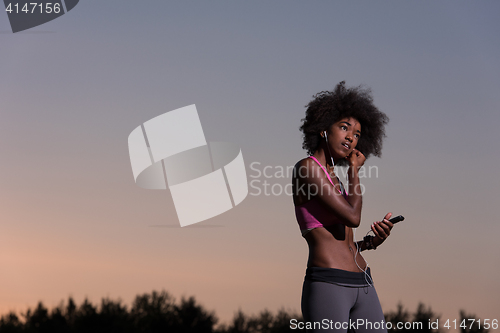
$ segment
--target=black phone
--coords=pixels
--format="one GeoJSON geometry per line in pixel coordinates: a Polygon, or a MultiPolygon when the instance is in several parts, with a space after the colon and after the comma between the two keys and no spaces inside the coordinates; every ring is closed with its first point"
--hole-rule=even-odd
{"type": "Polygon", "coordinates": [[[388,220],[393,224],[395,224],[399,222],[404,220],[405,218],[401,215],[399,215],[390,219],[388,220]]]}

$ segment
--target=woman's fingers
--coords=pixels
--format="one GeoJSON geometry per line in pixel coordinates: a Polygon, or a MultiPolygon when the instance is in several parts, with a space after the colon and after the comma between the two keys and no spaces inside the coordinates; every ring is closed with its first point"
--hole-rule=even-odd
{"type": "Polygon", "coordinates": [[[390,212],[388,213],[384,216],[384,220],[388,220],[392,217],[392,213],[390,212]]]}
{"type": "Polygon", "coordinates": [[[371,228],[375,235],[376,236],[382,239],[385,239],[387,237],[384,232],[382,228],[378,225],[378,222],[375,222],[371,227],[371,228]]]}
{"type": "Polygon", "coordinates": [[[390,229],[391,231],[393,227],[393,223],[391,223],[388,219],[384,219],[382,224],[384,229],[387,229],[390,233],[390,229]]]}
{"type": "Polygon", "coordinates": [[[348,160],[351,167],[352,166],[361,167],[364,163],[366,159],[366,158],[359,150],[355,149],[353,149],[353,150],[347,157],[348,160]]]}
{"type": "Polygon", "coordinates": [[[383,222],[375,222],[371,227],[375,235],[382,239],[386,239],[390,234],[390,231],[392,227],[392,223],[385,219],[384,220],[383,222]]]}

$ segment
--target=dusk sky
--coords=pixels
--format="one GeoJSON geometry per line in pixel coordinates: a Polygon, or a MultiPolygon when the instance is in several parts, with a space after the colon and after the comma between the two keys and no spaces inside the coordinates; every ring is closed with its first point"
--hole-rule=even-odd
{"type": "Polygon", "coordinates": [[[333,89],[343,79],[350,86],[362,84],[372,89],[375,104],[390,117],[381,158],[372,157],[364,164],[373,171],[360,181],[366,186],[361,225],[356,234],[358,240],[389,211],[407,218],[395,226],[389,239],[376,251],[362,252],[369,263],[384,312],[394,310],[400,300],[412,313],[420,301],[429,306],[444,319],[458,319],[461,308],[484,319],[500,319],[499,248],[500,226],[495,210],[499,204],[500,46],[499,1],[181,1],[82,0],[74,9],[59,18],[23,32],[12,33],[6,13],[0,13],[0,153],[0,314],[25,310],[40,301],[51,308],[71,296],[80,304],[86,297],[95,303],[105,296],[130,304],[135,295],[165,289],[178,299],[191,296],[225,322],[239,309],[249,314],[282,308],[298,311],[308,252],[296,221],[291,197],[283,193],[264,194],[264,180],[276,190],[291,182],[291,176],[279,172],[306,156],[299,127],[307,104],[316,92],[333,89]],[[241,147],[249,182],[255,180],[246,199],[232,210],[195,225],[181,229],[169,190],[144,190],[134,183],[127,144],[128,135],[139,125],[163,113],[195,103],[207,141],[228,141],[241,147]],[[269,178],[259,175],[267,165],[269,178]]]}

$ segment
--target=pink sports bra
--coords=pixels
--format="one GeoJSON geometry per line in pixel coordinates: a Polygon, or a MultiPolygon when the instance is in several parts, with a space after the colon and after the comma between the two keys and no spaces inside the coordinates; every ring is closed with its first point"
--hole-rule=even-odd
{"type": "MultiPolygon", "coordinates": [[[[303,236],[313,229],[331,225],[334,224],[341,223],[337,217],[330,212],[317,198],[312,198],[311,200],[301,205],[295,207],[296,218],[303,236]]],[[[327,171],[315,157],[309,156],[311,158],[321,167],[326,174],[331,184],[335,187],[327,171]]],[[[347,200],[347,194],[342,185],[341,187],[343,191],[339,191],[347,200]]]]}

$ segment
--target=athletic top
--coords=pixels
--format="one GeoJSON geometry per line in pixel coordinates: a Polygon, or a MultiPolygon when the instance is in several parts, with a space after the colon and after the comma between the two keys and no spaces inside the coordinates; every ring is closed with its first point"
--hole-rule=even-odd
{"type": "MultiPolygon", "coordinates": [[[[332,214],[318,199],[313,197],[311,200],[301,205],[295,206],[295,210],[296,218],[303,236],[313,229],[331,225],[341,223],[339,219],[332,214]]],[[[315,157],[309,156],[311,158],[321,167],[326,174],[331,184],[335,187],[327,171],[315,157]]],[[[342,191],[338,191],[347,199],[347,193],[340,182],[342,191]]]]}

